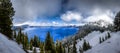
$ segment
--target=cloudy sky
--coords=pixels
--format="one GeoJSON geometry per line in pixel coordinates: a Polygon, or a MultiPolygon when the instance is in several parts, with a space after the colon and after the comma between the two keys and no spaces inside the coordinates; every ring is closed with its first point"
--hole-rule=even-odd
{"type": "Polygon", "coordinates": [[[12,0],[13,6],[16,12],[14,18],[13,16],[14,20],[13,21],[14,25],[20,25],[27,24],[32,25],[49,26],[55,26],[72,25],[82,25],[88,22],[92,22],[100,20],[104,20],[108,22],[112,23],[113,20],[117,12],[120,11],[120,0],[12,0]]]}

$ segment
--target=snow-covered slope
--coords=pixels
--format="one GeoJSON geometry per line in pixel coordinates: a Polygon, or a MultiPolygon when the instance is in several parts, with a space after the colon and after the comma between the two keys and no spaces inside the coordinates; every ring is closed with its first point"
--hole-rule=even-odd
{"type": "Polygon", "coordinates": [[[120,53],[120,32],[112,32],[106,31],[102,33],[98,31],[92,31],[94,32],[90,33],[85,37],[81,40],[77,40],[77,45],[76,43],[77,51],[79,53],[79,47],[81,46],[82,47],[84,40],[83,42],[84,38],[88,43],[89,41],[89,43],[92,47],[92,49],[90,49],[84,53],[120,53]],[[100,45],[99,40],[100,37],[104,37],[104,39],[106,35],[107,37],[108,32],[109,32],[111,36],[112,37],[106,40],[102,43],[100,45]]]}
{"type": "Polygon", "coordinates": [[[77,45],[76,43],[78,53],[79,53],[79,47],[81,46],[82,47],[84,40],[85,40],[90,43],[91,46],[93,47],[97,45],[98,43],[99,45],[99,38],[101,37],[105,37],[107,35],[108,31],[102,33],[98,31],[92,31],[94,32],[90,33],[81,40],[77,40],[77,45]]]}
{"type": "Polygon", "coordinates": [[[86,53],[120,53],[120,32],[114,32],[110,33],[112,37],[104,42],[95,46],[91,49],[85,52],[86,53]]]}
{"type": "Polygon", "coordinates": [[[21,49],[17,43],[11,40],[7,40],[9,39],[0,33],[0,53],[25,53],[24,50],[21,49]]]}

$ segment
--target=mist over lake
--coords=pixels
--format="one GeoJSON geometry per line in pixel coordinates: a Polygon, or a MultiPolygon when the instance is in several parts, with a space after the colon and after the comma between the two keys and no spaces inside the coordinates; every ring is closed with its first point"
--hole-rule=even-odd
{"type": "Polygon", "coordinates": [[[35,35],[39,37],[41,41],[44,41],[46,37],[46,33],[49,31],[51,35],[51,37],[55,40],[53,41],[60,40],[61,40],[65,37],[67,37],[75,34],[75,32],[76,34],[79,29],[79,27],[64,27],[54,26],[50,27],[52,26],[46,26],[44,27],[28,27],[23,30],[26,34],[27,33],[29,38],[33,38],[35,35]]]}

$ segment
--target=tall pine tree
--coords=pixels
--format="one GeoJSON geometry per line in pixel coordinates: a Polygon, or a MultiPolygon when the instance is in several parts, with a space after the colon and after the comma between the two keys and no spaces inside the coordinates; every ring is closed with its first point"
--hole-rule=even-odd
{"type": "Polygon", "coordinates": [[[13,35],[12,37],[13,33],[12,35],[12,28],[11,30],[12,24],[12,15],[13,17],[15,12],[12,6],[12,4],[10,0],[0,0],[0,32],[2,33],[11,39],[13,39],[13,35]]]}
{"type": "Polygon", "coordinates": [[[59,53],[64,53],[64,49],[62,45],[62,43],[57,41],[56,46],[56,52],[59,53]]]}
{"type": "Polygon", "coordinates": [[[74,40],[73,45],[73,53],[77,53],[76,44],[76,40],[74,40]]]}
{"type": "Polygon", "coordinates": [[[115,17],[114,21],[114,25],[115,31],[119,31],[120,29],[120,13],[119,11],[115,17]]]}
{"type": "Polygon", "coordinates": [[[86,51],[89,49],[91,49],[91,47],[88,41],[88,44],[85,39],[83,45],[83,50],[86,51]]]}
{"type": "Polygon", "coordinates": [[[54,44],[53,40],[50,35],[50,32],[48,32],[45,40],[45,53],[56,53],[54,44]]]}

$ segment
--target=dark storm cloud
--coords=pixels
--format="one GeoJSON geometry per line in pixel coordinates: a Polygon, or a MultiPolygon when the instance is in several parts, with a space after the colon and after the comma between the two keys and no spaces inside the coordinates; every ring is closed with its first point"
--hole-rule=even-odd
{"type": "Polygon", "coordinates": [[[79,12],[87,13],[95,8],[102,8],[100,9],[105,10],[109,9],[115,11],[119,11],[120,9],[120,5],[119,7],[120,3],[120,0],[68,0],[70,1],[66,2],[67,3],[65,7],[63,8],[66,10],[81,11],[79,12]]]}

